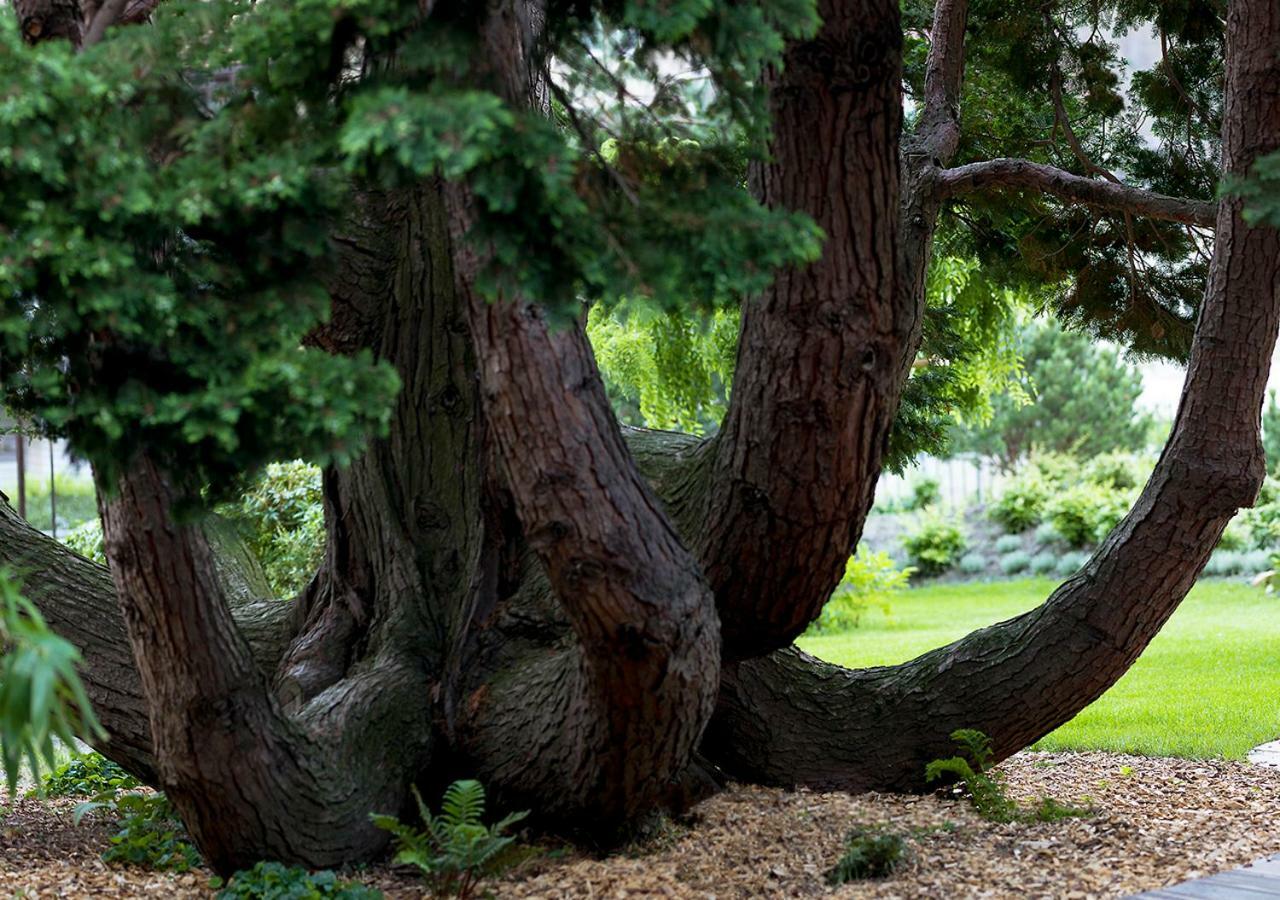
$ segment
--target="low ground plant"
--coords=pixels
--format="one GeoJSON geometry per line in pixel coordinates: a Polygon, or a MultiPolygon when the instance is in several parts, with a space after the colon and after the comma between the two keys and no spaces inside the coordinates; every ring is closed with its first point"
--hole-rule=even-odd
{"type": "Polygon", "coordinates": [[[288,867],[276,862],[260,862],[251,869],[235,873],[225,884],[218,878],[212,879],[210,886],[218,891],[217,900],[383,900],[383,893],[355,882],[342,879],[331,870],[312,872],[296,867],[288,867]]]}
{"type": "Polygon", "coordinates": [[[140,788],[141,784],[118,765],[94,751],[73,758],[45,776],[41,784],[41,794],[50,797],[96,797],[140,788]]]}
{"type": "Polygon", "coordinates": [[[847,836],[841,858],[826,874],[827,884],[836,886],[853,881],[888,877],[909,860],[910,855],[906,839],[900,834],[880,826],[857,826],[847,836]]]}
{"type": "Polygon", "coordinates": [[[483,786],[475,780],[456,781],[446,789],[439,813],[434,815],[414,786],[413,791],[423,828],[415,828],[390,815],[374,815],[370,817],[376,826],[392,833],[396,848],[395,864],[414,866],[419,870],[434,896],[467,898],[476,897],[480,882],[504,869],[504,857],[516,839],[507,833],[510,828],[527,816],[527,812],[513,813],[490,827],[483,824],[485,797],[483,786]]]}

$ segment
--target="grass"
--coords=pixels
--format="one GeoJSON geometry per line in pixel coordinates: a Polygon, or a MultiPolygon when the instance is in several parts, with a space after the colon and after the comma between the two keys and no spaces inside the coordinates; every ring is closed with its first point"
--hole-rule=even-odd
{"type": "MultiPolygon", "coordinates": [[[[1200,582],[1129,672],[1099,700],[1035,745],[1035,749],[1103,750],[1157,756],[1242,759],[1253,746],[1280,736],[1280,599],[1244,583],[1208,580],[1200,582]]],[[[804,637],[798,642],[805,651],[843,666],[859,667],[899,663],[954,640],[979,627],[1014,616],[1041,603],[1057,583],[1047,579],[1024,579],[1001,582],[930,586],[910,589],[894,597],[888,617],[872,610],[858,628],[838,635],[804,637]]]]}

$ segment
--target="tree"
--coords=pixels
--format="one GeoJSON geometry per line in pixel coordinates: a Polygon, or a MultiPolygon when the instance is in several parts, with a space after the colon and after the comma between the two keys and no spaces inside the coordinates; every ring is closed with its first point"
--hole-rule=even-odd
{"type": "Polygon", "coordinates": [[[1079,332],[1065,332],[1053,321],[1030,325],[1022,331],[1020,344],[1025,370],[1021,393],[1008,392],[994,398],[991,420],[969,429],[956,441],[961,447],[999,458],[1009,469],[1033,449],[1089,456],[1115,451],[1132,451],[1144,448],[1150,428],[1150,417],[1135,406],[1142,392],[1142,379],[1137,369],[1125,363],[1117,351],[1097,346],[1079,332]]]}
{"type": "Polygon", "coordinates": [[[1126,2],[1040,11],[940,0],[932,11],[890,0],[821,0],[817,21],[807,3],[423,3],[173,5],[144,27],[107,28],[149,14],[146,2],[74,9],[64,0],[20,0],[21,49],[8,22],[0,57],[1,375],[6,401],[89,456],[100,484],[108,572],[52,544],[0,506],[0,561],[23,560],[33,601],[86,658],[84,681],[109,737],[98,748],[168,792],[212,866],[226,872],[268,857],[322,866],[378,854],[385,841],[366,815],[400,807],[411,783],[479,775],[502,803],[536,809],[542,822],[607,839],[655,808],[691,802],[725,774],[766,783],[923,790],[925,762],[947,754],[955,728],[982,729],[1004,757],[1064,722],[1122,675],[1188,590],[1232,514],[1255,497],[1264,471],[1258,428],[1264,371],[1276,338],[1280,236],[1266,200],[1214,196],[1204,135],[1221,117],[1224,173],[1239,180],[1280,146],[1280,23],[1272,0],[1235,0],[1224,22],[1209,1],[1156,16],[1176,52],[1148,79],[1166,145],[1192,132],[1172,163],[1130,142],[1095,164],[1117,117],[1100,40],[1079,41],[1091,16],[1131,24],[1154,11],[1126,2]],[[1036,610],[898,667],[846,672],[789,648],[826,603],[862,527],[924,329],[924,288],[934,239],[960,242],[1011,285],[1036,278],[1102,332],[1170,352],[1190,343],[1187,385],[1172,438],[1141,498],[1087,566],[1036,610]],[[618,429],[579,318],[581,296],[712,310],[745,298],[730,407],[714,439],[618,429]],[[328,542],[321,570],[292,605],[236,596],[198,515],[243,473],[287,453],[323,462],[328,542]],[[1181,68],[1223,60],[1227,76],[1221,105],[1181,68]],[[1055,100],[1055,127],[1021,114],[1045,87],[1055,100]],[[1021,98],[993,135],[973,122],[1008,97],[1021,98]],[[1195,91],[1169,100],[1155,90],[1187,80],[1195,91]],[[1217,231],[1210,264],[1194,226],[1217,231]],[[1004,137],[1025,161],[989,153],[1004,137]],[[746,146],[751,196],[735,175],[746,146]],[[904,130],[904,89],[916,111],[904,130]]]}

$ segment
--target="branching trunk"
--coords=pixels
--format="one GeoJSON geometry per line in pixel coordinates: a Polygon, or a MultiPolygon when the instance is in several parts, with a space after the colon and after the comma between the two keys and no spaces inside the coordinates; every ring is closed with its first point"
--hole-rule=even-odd
{"type": "Polygon", "coordinates": [[[905,373],[898,364],[910,340],[913,316],[899,303],[898,238],[901,33],[897,0],[820,3],[824,24],[818,37],[790,46],[783,71],[772,80],[775,137],[769,161],[752,170],[752,186],[766,205],[809,213],[828,236],[819,262],[784,272],[764,295],[745,304],[731,404],[719,437],[711,444],[706,509],[696,547],[721,612],[726,655],[743,659],[788,645],[819,613],[839,579],[870,505],[905,373]]]}
{"type": "MultiPolygon", "coordinates": [[[[822,0],[822,33],[788,49],[786,70],[771,76],[776,129],[772,159],[751,174],[763,202],[809,213],[828,234],[822,257],[746,303],[731,410],[715,440],[617,427],[581,328],[550,329],[532,299],[509,296],[490,304],[475,288],[486,250],[466,235],[476,213],[466,185],[431,183],[389,193],[360,191],[334,237],[333,317],[308,340],[336,354],[368,349],[397,368],[403,384],[389,433],[351,466],[324,473],[328,543],[323,567],[296,602],[260,601],[252,581],[220,568],[206,531],[174,521],[170,503],[185,488],[140,456],[103,507],[112,574],[51,543],[0,503],[0,562],[17,568],[53,626],[83,649],[90,697],[111,734],[101,750],[169,791],[211,863],[224,872],[269,857],[322,866],[372,857],[385,846],[366,814],[399,811],[409,783],[478,774],[501,802],[534,808],[546,821],[605,834],[707,786],[697,748],[736,776],[772,783],[920,789],[926,761],[950,752],[951,729],[980,727],[1006,756],[1068,719],[1118,678],[1178,605],[1235,508],[1252,500],[1262,473],[1257,424],[1276,327],[1280,236],[1245,224],[1234,200],[1217,208],[1218,243],[1175,433],[1138,504],[1085,569],[1036,610],[900,666],[850,672],[784,648],[817,615],[839,578],[868,513],[898,398],[919,345],[926,275],[937,218],[948,195],[1010,183],[1112,208],[1203,223],[1209,208],[1002,161],[947,170],[958,147],[966,0],[938,0],[922,112],[914,132],[901,139],[901,34],[897,0],[822,0]]],[[[1228,170],[1237,173],[1280,142],[1280,14],[1270,0],[1232,2],[1226,142],[1228,170]]],[[[541,103],[535,53],[542,12],[538,4],[507,0],[485,7],[483,72],[512,102],[541,103]]],[[[84,19],[46,1],[18,7],[43,36],[77,40],[84,19]]]]}
{"type": "MultiPolygon", "coordinates": [[[[1189,590],[1233,513],[1254,501],[1265,473],[1259,428],[1262,401],[1280,317],[1280,231],[1245,224],[1240,200],[1227,200],[1219,208],[1215,252],[1174,432],[1140,499],[1083,570],[1058,589],[1042,607],[899,666],[851,672],[790,650],[726,670],[720,707],[708,735],[708,752],[735,775],[768,782],[862,789],[921,789],[925,763],[950,753],[949,731],[974,727],[991,735],[998,758],[1006,757],[1064,723],[1116,682],[1152,639],[1189,590]]],[[[1231,4],[1224,152],[1227,173],[1244,174],[1257,158],[1280,148],[1280,11],[1268,0],[1247,0],[1231,4]]]]}

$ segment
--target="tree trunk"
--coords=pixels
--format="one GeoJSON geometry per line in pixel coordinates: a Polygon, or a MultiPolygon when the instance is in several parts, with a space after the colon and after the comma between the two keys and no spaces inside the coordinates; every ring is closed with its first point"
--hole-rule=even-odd
{"type": "MultiPolygon", "coordinates": [[[[1122,676],[1187,594],[1233,513],[1254,501],[1266,471],[1258,424],[1280,315],[1280,231],[1245,224],[1239,199],[1223,202],[1218,213],[1217,242],[1174,432],[1140,498],[1082,571],[1061,586],[1041,607],[898,666],[850,672],[790,650],[726,669],[719,710],[707,738],[708,754],[737,776],[773,783],[887,790],[922,790],[926,762],[951,754],[950,731],[976,727],[991,736],[997,757],[1005,758],[1069,720],[1122,676]]],[[[1257,158],[1280,149],[1280,8],[1270,0],[1246,0],[1230,5],[1224,152],[1226,172],[1243,176],[1257,158]]]]}
{"type": "MultiPolygon", "coordinates": [[[[784,648],[822,609],[864,524],[901,390],[918,347],[932,232],[952,178],[967,3],[938,0],[920,124],[901,141],[901,33],[897,0],[822,0],[822,33],[787,49],[787,69],[772,76],[776,128],[772,159],[751,174],[764,202],[810,213],[829,236],[818,263],[787,273],[745,308],[732,404],[721,435],[709,442],[660,432],[618,430],[581,328],[550,329],[530,297],[483,298],[475,287],[487,250],[467,237],[476,212],[467,185],[430,183],[391,193],[360,191],[334,237],[333,317],[308,340],[336,354],[368,348],[395,366],[403,383],[389,434],[351,466],[324,473],[328,544],[322,569],[293,604],[259,600],[220,571],[206,531],[174,521],[170,506],[188,488],[140,456],[103,505],[110,575],[30,530],[0,503],[0,562],[19,568],[50,623],[84,650],[89,694],[111,735],[99,749],[169,792],[209,861],[223,873],[269,857],[321,867],[376,856],[385,846],[366,814],[400,811],[409,783],[478,774],[503,804],[532,807],[546,822],[610,836],[655,808],[688,800],[709,785],[698,751],[742,779],[848,788],[920,789],[926,761],[950,753],[949,733],[960,726],[984,729],[1006,756],[1070,718],[1123,674],[1186,593],[1233,511],[1252,500],[1262,473],[1257,423],[1276,326],[1280,239],[1274,229],[1247,227],[1235,201],[1218,209],[1219,238],[1175,432],[1139,502],[1087,566],[1038,609],[900,666],[850,672],[784,648]]],[[[1225,160],[1235,174],[1280,143],[1280,14],[1271,0],[1232,3],[1225,160]]],[[[539,105],[538,4],[507,0],[486,7],[482,66],[511,102],[539,105]]]]}

